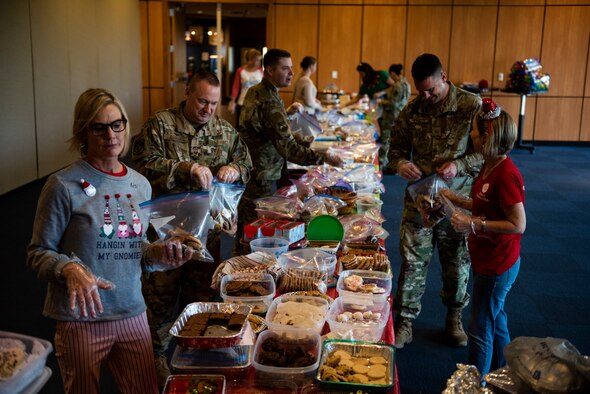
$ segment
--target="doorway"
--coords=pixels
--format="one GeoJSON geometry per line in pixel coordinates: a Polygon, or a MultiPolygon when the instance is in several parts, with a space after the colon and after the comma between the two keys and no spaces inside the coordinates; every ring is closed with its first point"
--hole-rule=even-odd
{"type": "Polygon", "coordinates": [[[175,103],[179,102],[183,99],[187,81],[198,68],[204,68],[216,73],[220,67],[222,99],[221,104],[218,108],[218,115],[235,125],[235,116],[228,112],[227,106],[231,98],[232,86],[236,70],[245,62],[244,55],[247,49],[254,48],[261,52],[266,45],[266,20],[269,7],[265,4],[221,4],[221,31],[217,31],[217,18],[218,6],[214,3],[170,2],[171,14],[171,28],[173,32],[174,41],[171,47],[171,63],[173,92],[175,103]],[[217,54],[220,47],[221,53],[217,54]]]}

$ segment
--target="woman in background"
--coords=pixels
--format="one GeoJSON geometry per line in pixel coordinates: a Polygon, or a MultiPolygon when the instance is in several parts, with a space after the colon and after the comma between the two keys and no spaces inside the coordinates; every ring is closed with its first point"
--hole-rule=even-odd
{"type": "Polygon", "coordinates": [[[154,248],[145,241],[145,232],[149,223],[138,204],[151,198],[151,186],[147,179],[120,161],[130,146],[130,133],[127,114],[122,104],[114,95],[103,89],[90,89],[81,94],[75,107],[71,148],[78,151],[82,157],[78,161],[49,177],[39,199],[32,237],[27,252],[27,263],[48,285],[43,315],[56,320],[55,350],[66,393],[99,393],[101,367],[106,364],[111,370],[119,388],[124,393],[158,393],[155,365],[140,278],[142,270],[152,270],[178,267],[192,257],[192,250],[185,247],[178,241],[169,241],[154,248]]]}
{"type": "Polygon", "coordinates": [[[307,56],[302,59],[300,64],[302,71],[296,81],[294,91],[294,101],[302,104],[308,114],[313,115],[318,111],[321,111],[322,107],[321,102],[316,97],[317,91],[316,87],[311,79],[311,75],[317,71],[317,60],[313,57],[307,56]]]}
{"type": "Polygon", "coordinates": [[[472,198],[468,199],[448,191],[444,193],[456,206],[472,211],[471,216],[456,209],[450,221],[456,230],[470,232],[468,242],[473,272],[473,291],[468,334],[468,363],[476,366],[482,376],[505,365],[504,348],[510,341],[506,313],[504,307],[506,297],[518,274],[520,266],[520,241],[526,227],[526,217],[524,207],[524,184],[521,174],[507,154],[512,149],[517,138],[517,128],[510,115],[497,106],[492,99],[486,98],[483,102],[482,108],[474,120],[471,135],[475,149],[483,154],[485,161],[482,169],[472,188],[472,198]]]}
{"type": "Polygon", "coordinates": [[[231,99],[229,106],[229,110],[231,113],[236,115],[236,125],[235,127],[238,131],[240,114],[244,101],[244,99],[249,88],[259,83],[263,77],[263,71],[260,65],[261,63],[261,53],[255,49],[248,49],[245,54],[246,64],[238,68],[235,74],[232,90],[231,99]]]}

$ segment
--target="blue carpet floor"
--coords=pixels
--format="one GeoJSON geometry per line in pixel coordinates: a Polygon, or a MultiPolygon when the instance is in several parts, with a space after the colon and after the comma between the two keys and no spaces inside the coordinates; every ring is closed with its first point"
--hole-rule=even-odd
{"type": "MultiPolygon", "coordinates": [[[[522,336],[567,338],[582,353],[590,356],[590,147],[558,147],[540,146],[533,155],[517,149],[511,156],[522,173],[525,183],[525,208],[527,215],[527,227],[522,242],[522,262],[519,276],[507,299],[506,306],[512,338],[522,336]]],[[[457,363],[466,361],[466,348],[456,348],[445,345],[443,333],[446,310],[440,301],[441,277],[440,264],[436,255],[429,268],[427,290],[423,300],[423,310],[414,324],[414,341],[397,352],[397,363],[402,393],[440,393],[444,388],[457,363]]],[[[399,271],[398,232],[405,181],[396,175],[387,175],[384,182],[387,188],[383,210],[388,220],[384,226],[392,235],[386,242],[396,282],[399,271]]],[[[466,326],[468,312],[467,308],[463,321],[466,326]]]]}

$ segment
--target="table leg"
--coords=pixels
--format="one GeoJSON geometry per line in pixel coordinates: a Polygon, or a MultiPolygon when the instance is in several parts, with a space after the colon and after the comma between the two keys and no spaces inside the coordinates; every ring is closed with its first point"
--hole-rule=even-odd
{"type": "Polygon", "coordinates": [[[523,144],[522,139],[524,128],[524,124],[526,104],[526,94],[521,94],[520,110],[519,114],[518,127],[518,140],[515,148],[520,149],[525,149],[529,150],[529,153],[532,154],[534,153],[535,147],[531,145],[523,144]]]}

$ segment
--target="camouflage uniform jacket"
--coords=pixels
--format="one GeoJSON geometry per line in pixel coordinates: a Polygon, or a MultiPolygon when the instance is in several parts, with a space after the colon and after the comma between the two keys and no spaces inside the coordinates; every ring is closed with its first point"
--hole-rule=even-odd
{"type": "Polygon", "coordinates": [[[457,88],[449,81],[449,94],[442,104],[434,108],[434,112],[429,112],[430,105],[424,97],[419,96],[412,100],[402,111],[396,122],[395,128],[391,138],[391,144],[388,157],[390,168],[397,169],[400,162],[410,160],[423,172],[424,176],[434,173],[436,168],[449,161],[453,161],[457,168],[457,176],[448,182],[452,189],[463,194],[469,193],[472,184],[480,169],[484,159],[481,154],[472,152],[470,148],[470,132],[472,128],[472,121],[481,105],[481,97],[457,88]]]}
{"type": "Polygon", "coordinates": [[[406,78],[402,76],[400,80],[393,85],[388,91],[386,96],[382,102],[383,109],[382,122],[387,125],[391,126],[393,125],[408,101],[411,93],[411,87],[406,78]]]}
{"type": "Polygon", "coordinates": [[[240,135],[248,147],[252,156],[253,168],[252,178],[259,180],[274,181],[280,178],[285,160],[302,165],[322,164],[323,160],[321,156],[309,148],[299,145],[295,140],[290,130],[288,117],[282,100],[279,95],[278,90],[271,82],[264,78],[261,82],[248,90],[240,116],[240,135]]]}
{"type": "Polygon", "coordinates": [[[184,101],[177,107],[164,110],[158,112],[149,118],[138,135],[134,137],[132,154],[132,158],[141,173],[149,179],[153,188],[153,197],[174,192],[193,190],[200,190],[200,185],[196,178],[191,179],[190,170],[194,163],[209,167],[214,176],[222,166],[229,165],[240,172],[240,181],[244,183],[248,182],[252,165],[251,159],[247,147],[240,138],[236,130],[226,121],[214,115],[198,132],[183,114],[184,101]]]}

